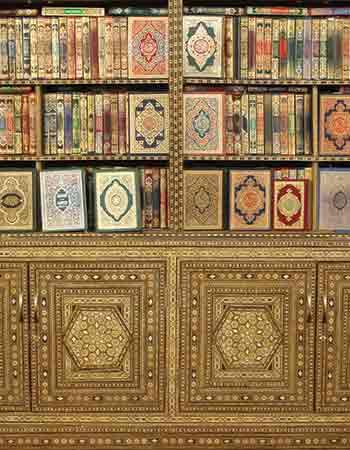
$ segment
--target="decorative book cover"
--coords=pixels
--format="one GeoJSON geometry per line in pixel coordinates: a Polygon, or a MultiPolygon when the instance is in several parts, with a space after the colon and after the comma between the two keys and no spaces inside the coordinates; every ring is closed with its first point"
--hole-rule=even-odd
{"type": "Polygon", "coordinates": [[[140,185],[138,169],[129,169],[119,168],[121,169],[103,170],[96,170],[94,173],[95,195],[95,218],[97,231],[127,231],[140,229],[141,225],[140,185]]]}
{"type": "Polygon", "coordinates": [[[169,153],[169,99],[168,94],[129,94],[129,116],[130,138],[130,154],[138,154],[142,153],[147,154],[151,153],[160,154],[169,153]]]}
{"type": "Polygon", "coordinates": [[[83,169],[61,169],[59,170],[46,170],[40,173],[41,208],[42,226],[43,231],[75,231],[86,230],[87,226],[86,198],[85,187],[85,177],[83,169]]]}
{"type": "Polygon", "coordinates": [[[168,78],[169,51],[168,48],[168,17],[128,17],[128,24],[129,70],[129,78],[140,78],[144,79],[161,78],[168,78]]]}
{"type": "Polygon", "coordinates": [[[198,93],[188,93],[184,94],[184,117],[183,121],[184,131],[184,154],[224,154],[224,148],[223,138],[224,134],[224,94],[220,93],[198,93]]]}
{"type": "Polygon", "coordinates": [[[271,228],[271,174],[270,170],[230,170],[230,210],[229,217],[230,229],[235,230],[267,230],[271,228]]]}
{"type": "Polygon", "coordinates": [[[350,155],[350,95],[344,95],[335,94],[331,95],[320,95],[320,140],[319,151],[320,155],[350,155]]]}
{"type": "Polygon", "coordinates": [[[34,170],[29,169],[23,170],[18,169],[14,170],[5,169],[0,171],[0,231],[14,231],[18,232],[25,231],[33,231],[35,228],[35,174],[34,170]]]}
{"type": "Polygon", "coordinates": [[[344,231],[349,232],[350,228],[350,168],[320,168],[319,185],[319,193],[318,224],[320,230],[335,231],[344,231]]]}
{"type": "Polygon", "coordinates": [[[309,229],[308,198],[308,186],[309,180],[274,180],[274,229],[284,231],[303,231],[309,229]]]}
{"type": "Polygon", "coordinates": [[[185,77],[221,78],[223,75],[223,29],[224,21],[223,17],[201,16],[185,16],[183,20],[183,37],[184,45],[183,50],[184,72],[185,77]]]}
{"type": "Polygon", "coordinates": [[[186,170],[184,173],[184,199],[185,203],[184,220],[184,228],[188,230],[219,230],[223,228],[223,170],[186,170]]]}

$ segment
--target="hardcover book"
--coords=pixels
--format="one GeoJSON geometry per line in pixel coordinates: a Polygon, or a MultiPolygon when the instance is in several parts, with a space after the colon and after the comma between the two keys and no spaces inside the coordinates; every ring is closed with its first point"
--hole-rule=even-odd
{"type": "Polygon", "coordinates": [[[147,154],[151,153],[160,154],[164,154],[169,153],[169,99],[168,94],[129,94],[129,116],[130,138],[130,154],[147,154]]]}
{"type": "Polygon", "coordinates": [[[16,170],[4,169],[0,171],[0,231],[33,231],[35,228],[35,174],[34,170],[29,169],[23,170],[18,169],[16,170]]]}
{"type": "Polygon", "coordinates": [[[350,155],[350,95],[334,94],[332,95],[320,95],[320,140],[319,151],[320,155],[350,155]]]}
{"type": "Polygon", "coordinates": [[[320,230],[335,231],[343,231],[348,232],[350,229],[350,168],[320,168],[319,185],[319,193],[318,224],[320,230]]]}
{"type": "Polygon", "coordinates": [[[183,39],[184,43],[183,50],[184,76],[189,77],[222,78],[223,74],[223,31],[224,21],[223,17],[203,16],[185,16],[183,20],[183,39]]]}
{"type": "Polygon", "coordinates": [[[168,78],[168,66],[169,62],[168,47],[168,17],[128,17],[128,39],[129,55],[128,59],[129,63],[129,78],[139,78],[143,79],[162,78],[168,78]]]}
{"type": "Polygon", "coordinates": [[[274,215],[274,229],[284,231],[304,231],[309,229],[308,194],[308,180],[274,180],[274,215]]]}
{"type": "Polygon", "coordinates": [[[230,204],[229,217],[230,229],[235,230],[267,230],[271,228],[271,174],[270,170],[230,170],[230,204]]]}
{"type": "Polygon", "coordinates": [[[224,132],[224,94],[220,93],[201,93],[197,92],[184,94],[184,116],[183,121],[184,131],[184,154],[200,154],[204,155],[211,154],[224,154],[224,144],[223,140],[224,132]]]}
{"type": "Polygon", "coordinates": [[[184,197],[185,201],[184,222],[184,228],[188,230],[219,230],[223,228],[223,170],[186,170],[184,173],[184,197]]]}
{"type": "Polygon", "coordinates": [[[97,231],[128,231],[140,229],[141,225],[140,185],[138,169],[131,169],[119,168],[121,169],[103,170],[96,170],[94,173],[95,195],[95,218],[97,231]]]}
{"type": "Polygon", "coordinates": [[[85,177],[83,169],[62,169],[58,170],[46,170],[40,173],[41,214],[43,231],[77,231],[86,230],[87,226],[86,198],[85,185],[85,177]]]}

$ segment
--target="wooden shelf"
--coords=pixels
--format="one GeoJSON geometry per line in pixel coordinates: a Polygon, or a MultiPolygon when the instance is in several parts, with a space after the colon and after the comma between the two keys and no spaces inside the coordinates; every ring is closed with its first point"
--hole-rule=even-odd
{"type": "Polygon", "coordinates": [[[58,155],[46,155],[40,156],[32,155],[34,156],[26,155],[0,155],[0,161],[57,161],[169,161],[169,155],[160,156],[154,155],[130,155],[126,154],[124,155],[58,155]]]}
{"type": "Polygon", "coordinates": [[[11,86],[15,85],[24,86],[37,86],[54,85],[58,87],[64,85],[112,85],[110,84],[142,85],[146,84],[149,85],[168,84],[168,79],[139,79],[135,80],[131,79],[116,79],[94,80],[50,80],[44,79],[42,80],[0,80],[0,85],[11,86]]]}
{"type": "Polygon", "coordinates": [[[210,84],[225,85],[260,85],[269,86],[274,85],[289,86],[293,85],[304,86],[311,86],[348,85],[350,86],[350,80],[286,80],[254,79],[250,80],[244,79],[245,80],[233,79],[224,79],[192,78],[184,78],[184,84],[202,84],[206,85],[210,84]]]}
{"type": "Polygon", "coordinates": [[[350,155],[342,157],[338,156],[324,156],[320,157],[308,156],[293,156],[285,155],[287,156],[279,155],[246,155],[242,156],[236,155],[226,155],[190,156],[184,155],[184,162],[199,161],[249,161],[254,162],[258,161],[295,162],[329,162],[333,163],[350,162],[350,155]]]}

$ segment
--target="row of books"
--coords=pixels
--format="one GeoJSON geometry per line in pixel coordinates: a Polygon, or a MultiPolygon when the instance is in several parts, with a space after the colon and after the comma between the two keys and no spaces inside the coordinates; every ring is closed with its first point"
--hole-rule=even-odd
{"type": "Polygon", "coordinates": [[[37,140],[36,120],[37,116],[37,106],[35,94],[32,92],[27,94],[7,95],[0,94],[0,154],[36,154],[37,140]]]}
{"type": "Polygon", "coordinates": [[[286,16],[350,16],[350,8],[346,7],[313,7],[309,8],[299,7],[277,6],[269,6],[259,7],[255,6],[239,7],[215,7],[207,6],[209,7],[195,6],[184,6],[184,14],[205,15],[218,15],[237,16],[241,15],[286,16]]]}
{"type": "Polygon", "coordinates": [[[192,92],[184,92],[184,153],[189,156],[194,155],[298,155],[308,155],[312,154],[311,141],[311,96],[308,92],[278,91],[259,90],[230,92],[196,91],[192,88],[192,92]]]}
{"type": "Polygon", "coordinates": [[[46,155],[67,154],[98,154],[103,155],[123,154],[142,155],[149,154],[160,155],[169,153],[169,99],[167,93],[134,93],[109,91],[103,92],[76,92],[62,91],[44,95],[44,150],[46,155]]]}
{"type": "Polygon", "coordinates": [[[35,17],[40,15],[45,16],[53,17],[68,16],[72,17],[76,16],[97,17],[102,17],[106,15],[125,16],[168,16],[168,8],[117,7],[114,7],[106,9],[102,7],[78,7],[64,6],[62,7],[44,7],[40,9],[35,8],[0,9],[0,17],[35,17]]]}
{"type": "MultiPolygon", "coordinates": [[[[143,229],[165,229],[168,225],[169,208],[168,203],[168,172],[167,168],[147,167],[140,169],[119,167],[113,168],[94,169],[92,176],[88,175],[84,169],[79,168],[43,170],[40,174],[40,207],[42,230],[49,232],[82,231],[92,227],[98,231],[130,231],[143,229]]],[[[37,230],[36,217],[36,171],[29,169],[7,169],[0,171],[0,231],[33,231],[37,230]]]]}
{"type": "Polygon", "coordinates": [[[41,79],[74,80],[143,79],[168,77],[168,17],[66,17],[10,17],[4,18],[0,16],[0,80],[30,80],[41,79]]]}
{"type": "Polygon", "coordinates": [[[234,17],[194,16],[184,16],[184,77],[227,78],[251,80],[350,80],[350,18],[338,17],[311,18],[248,16],[234,17]],[[200,45],[202,41],[208,42],[204,50],[200,45]]]}

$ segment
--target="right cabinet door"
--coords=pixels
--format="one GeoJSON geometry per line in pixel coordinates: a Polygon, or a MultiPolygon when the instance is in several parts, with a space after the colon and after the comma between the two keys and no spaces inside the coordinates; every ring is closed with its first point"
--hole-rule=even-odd
{"type": "Polygon", "coordinates": [[[317,352],[316,409],[321,412],[350,412],[350,406],[350,262],[346,263],[324,263],[319,266],[318,314],[317,335],[317,352]]]}

